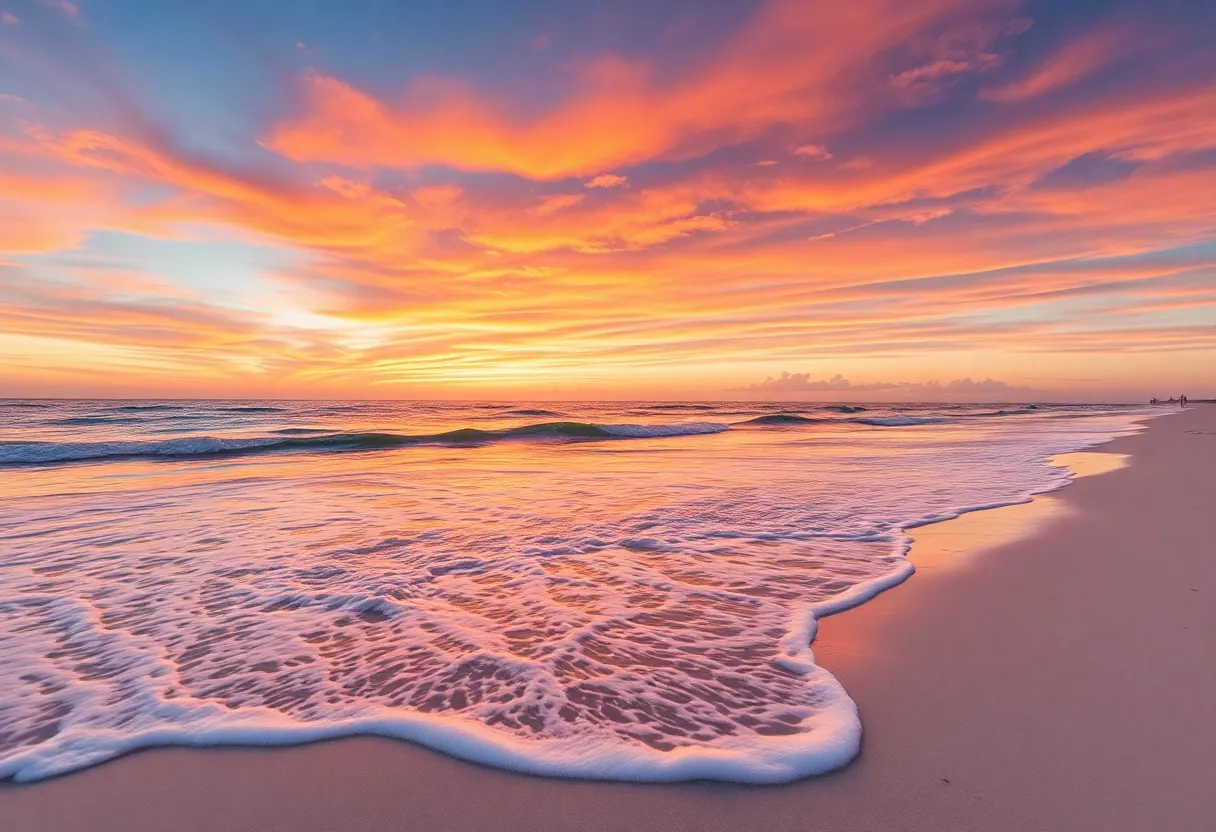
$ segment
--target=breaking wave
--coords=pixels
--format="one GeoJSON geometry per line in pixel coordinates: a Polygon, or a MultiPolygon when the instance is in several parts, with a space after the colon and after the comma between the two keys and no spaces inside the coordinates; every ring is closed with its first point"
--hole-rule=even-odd
{"type": "Polygon", "coordinates": [[[925,417],[902,415],[864,417],[852,420],[859,424],[888,427],[895,427],[945,424],[954,420],[949,417],[925,417]]]}
{"type": "Polygon", "coordinates": [[[122,458],[164,458],[237,455],[253,453],[284,452],[381,450],[415,445],[434,444],[470,445],[522,439],[554,440],[654,438],[718,433],[729,429],[727,425],[712,423],[692,423],[669,425],[601,425],[578,422],[553,422],[496,430],[465,428],[433,434],[413,435],[371,432],[332,433],[294,438],[281,438],[313,431],[305,428],[289,428],[276,431],[274,436],[227,438],[201,436],[162,440],[139,440],[104,442],[0,442],[0,465],[26,465],[122,458]]]}
{"type": "Polygon", "coordinates": [[[566,414],[554,411],[542,409],[510,409],[494,415],[503,416],[520,416],[543,417],[562,417],[566,414]]]}
{"type": "Polygon", "coordinates": [[[760,416],[740,423],[741,424],[772,425],[788,425],[805,424],[828,421],[828,420],[785,413],[779,413],[760,416]]]}

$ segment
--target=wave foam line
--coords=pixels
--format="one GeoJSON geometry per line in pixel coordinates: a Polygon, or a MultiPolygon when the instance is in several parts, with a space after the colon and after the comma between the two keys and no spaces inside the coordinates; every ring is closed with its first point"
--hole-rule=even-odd
{"type": "MultiPolygon", "coordinates": [[[[953,423],[955,418],[944,416],[914,416],[899,414],[885,416],[855,417],[851,418],[806,416],[790,413],[778,413],[759,416],[737,423],[749,425],[784,426],[826,423],[831,424],[855,424],[885,427],[899,427],[953,423]]],[[[857,412],[854,410],[838,411],[839,412],[857,412]]]]}
{"type": "Polygon", "coordinates": [[[247,707],[235,712],[218,705],[181,706],[164,702],[175,710],[176,723],[130,734],[100,729],[66,743],[46,742],[0,762],[0,779],[28,782],[68,773],[138,749],[160,746],[292,745],[353,735],[373,735],[411,741],[469,761],[534,775],[642,782],[671,782],[705,779],[757,784],[781,783],[832,770],[849,762],[859,750],[861,728],[856,706],[833,675],[813,664],[806,683],[815,686],[823,704],[819,712],[807,720],[809,733],[777,737],[741,738],[731,747],[688,746],[662,752],[645,746],[606,746],[583,737],[547,738],[541,742],[515,737],[466,719],[378,706],[371,715],[319,724],[295,720],[263,708],[247,707]]]}

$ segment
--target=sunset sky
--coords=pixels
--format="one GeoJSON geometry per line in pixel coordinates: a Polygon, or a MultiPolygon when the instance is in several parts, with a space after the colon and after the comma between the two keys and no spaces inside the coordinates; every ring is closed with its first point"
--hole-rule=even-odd
{"type": "Polygon", "coordinates": [[[638,0],[495,2],[0,0],[0,396],[220,396],[420,398],[853,398],[1130,399],[1216,390],[1216,3],[974,0],[638,0]]]}

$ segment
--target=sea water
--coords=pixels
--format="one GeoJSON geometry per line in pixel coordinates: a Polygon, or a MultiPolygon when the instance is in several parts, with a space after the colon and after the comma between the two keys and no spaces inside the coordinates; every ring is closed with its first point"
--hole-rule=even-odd
{"type": "Polygon", "coordinates": [[[285,744],[358,733],[400,737],[482,763],[541,774],[637,780],[715,779],[775,783],[837,767],[857,754],[861,728],[854,702],[810,650],[818,617],[853,606],[910,575],[908,528],[975,509],[1015,503],[1066,483],[1069,474],[1049,459],[1134,431],[1153,410],[1143,407],[605,403],[532,404],[379,402],[9,401],[0,401],[0,778],[30,780],[71,771],[150,744],[285,744]]]}

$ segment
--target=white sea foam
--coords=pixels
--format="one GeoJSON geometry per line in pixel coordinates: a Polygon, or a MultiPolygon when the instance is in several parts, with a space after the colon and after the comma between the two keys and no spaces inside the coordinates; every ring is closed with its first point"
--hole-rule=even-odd
{"type": "MultiPolygon", "coordinates": [[[[218,467],[185,458],[157,468],[165,478],[127,479],[121,460],[75,470],[68,490],[46,469],[14,470],[0,547],[0,777],[32,780],[90,765],[131,749],[156,744],[287,743],[361,733],[407,738],[471,760],[542,774],[637,780],[716,779],[775,783],[840,766],[857,752],[861,729],[855,705],[810,650],[819,618],[860,603],[911,574],[904,528],[986,506],[1017,502],[1067,481],[1046,459],[1129,431],[1129,413],[1082,419],[1021,417],[1015,430],[997,418],[946,423],[933,432],[839,427],[733,431],[712,438],[683,436],[726,430],[717,423],[667,424],[614,435],[655,438],[646,443],[509,443],[477,448],[424,446],[393,454],[243,458],[218,467]]],[[[610,432],[618,427],[597,412],[578,415],[610,432]]]]}

